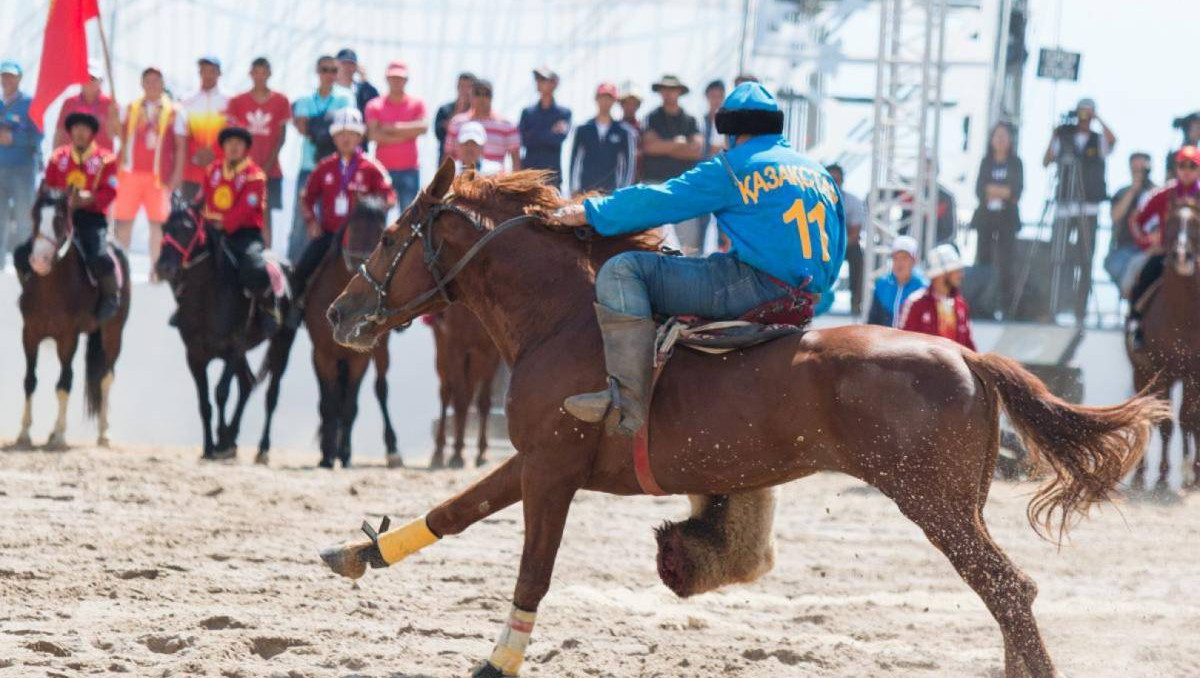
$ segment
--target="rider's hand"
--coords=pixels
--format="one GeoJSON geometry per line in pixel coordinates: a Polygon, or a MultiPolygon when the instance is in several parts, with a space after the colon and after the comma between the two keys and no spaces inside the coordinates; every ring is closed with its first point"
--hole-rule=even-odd
{"type": "Polygon", "coordinates": [[[78,205],[82,205],[85,206],[90,205],[94,202],[95,198],[94,194],[90,191],[82,190],[76,194],[74,202],[78,205]]]}
{"type": "Polygon", "coordinates": [[[569,227],[575,227],[587,225],[586,213],[582,204],[577,203],[558,208],[551,215],[551,221],[556,224],[569,227]]]}

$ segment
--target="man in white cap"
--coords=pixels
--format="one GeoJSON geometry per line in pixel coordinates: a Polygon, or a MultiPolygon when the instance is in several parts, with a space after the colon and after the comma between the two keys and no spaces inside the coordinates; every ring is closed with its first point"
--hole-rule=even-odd
{"type": "Polygon", "coordinates": [[[1078,322],[1082,324],[1087,308],[1087,301],[1091,290],[1093,262],[1100,204],[1108,199],[1106,180],[1106,160],[1116,143],[1116,137],[1109,127],[1096,115],[1096,104],[1092,98],[1083,98],[1077,104],[1073,120],[1069,120],[1055,129],[1043,159],[1044,166],[1058,163],[1058,184],[1053,240],[1065,244],[1068,263],[1079,273],[1074,310],[1078,322]],[[1100,131],[1092,130],[1094,120],[1099,125],[1100,131]]]}
{"type": "Polygon", "coordinates": [[[969,321],[969,308],[960,291],[965,267],[957,250],[952,244],[941,244],[930,251],[926,259],[926,272],[930,278],[930,284],[926,289],[909,298],[901,315],[900,328],[909,331],[944,337],[971,349],[976,350],[969,321]]]}
{"type": "Polygon", "coordinates": [[[376,196],[389,208],[395,203],[395,194],[388,173],[377,160],[363,153],[360,145],[367,131],[361,114],[356,107],[346,107],[335,112],[329,129],[337,151],[319,161],[308,178],[300,194],[301,209],[309,240],[293,271],[292,291],[297,303],[287,321],[294,327],[302,316],[304,293],[308,281],[324,258],[334,240],[346,225],[359,201],[368,196],[376,196]]]}
{"type": "Polygon", "coordinates": [[[90,114],[100,121],[100,129],[94,140],[98,147],[111,153],[115,150],[113,140],[120,128],[120,112],[116,102],[102,92],[102,88],[104,73],[97,61],[88,60],[88,80],[81,85],[80,93],[65,100],[59,114],[60,123],[54,129],[53,146],[57,148],[69,143],[70,139],[64,123],[70,114],[77,112],[90,114]]]}
{"type": "Polygon", "coordinates": [[[459,152],[459,157],[455,162],[457,175],[467,170],[474,170],[483,177],[503,173],[503,165],[483,157],[483,151],[487,138],[486,130],[482,124],[476,121],[468,121],[459,128],[457,135],[457,141],[459,152]]]}
{"type": "Polygon", "coordinates": [[[893,239],[891,253],[891,272],[875,281],[871,304],[866,323],[894,327],[898,326],[897,321],[907,299],[929,285],[929,281],[915,269],[919,250],[917,241],[911,236],[901,235],[893,239]]]}

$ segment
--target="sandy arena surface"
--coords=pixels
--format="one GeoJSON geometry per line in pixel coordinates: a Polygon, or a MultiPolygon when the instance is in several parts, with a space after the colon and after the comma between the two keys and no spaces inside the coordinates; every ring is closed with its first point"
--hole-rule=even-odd
{"type": "MultiPolygon", "coordinates": [[[[117,673],[138,676],[384,676],[395,678],[462,676],[487,653],[506,615],[521,546],[520,508],[514,507],[385,571],[370,572],[357,586],[326,571],[315,556],[318,547],[352,536],[363,517],[410,518],[469,482],[479,471],[386,470],[378,465],[331,473],[310,468],[314,453],[276,453],[271,468],[237,464],[201,464],[192,449],[136,448],[0,454],[0,676],[69,676],[117,673]]],[[[1001,635],[982,604],[917,530],[884,497],[844,476],[823,475],[784,487],[777,521],[778,566],[758,583],[682,601],[657,582],[651,527],[686,510],[683,498],[620,498],[582,493],[575,503],[550,596],[544,601],[523,676],[838,676],[1002,676],[1001,635]]],[[[1036,610],[1052,654],[1065,675],[1094,678],[1195,676],[1200,600],[1200,498],[1194,495],[1178,504],[1130,502],[1085,522],[1061,551],[1037,538],[1023,520],[1028,484],[995,486],[986,514],[995,537],[1041,587],[1036,610]]]]}

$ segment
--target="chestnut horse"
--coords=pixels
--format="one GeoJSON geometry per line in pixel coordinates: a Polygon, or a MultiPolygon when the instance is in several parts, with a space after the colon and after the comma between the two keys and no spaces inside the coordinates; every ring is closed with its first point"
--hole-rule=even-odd
{"type": "Polygon", "coordinates": [[[66,408],[73,380],[73,361],[81,333],[88,335],[85,357],[85,407],[89,416],[98,418],[98,445],[107,447],[109,392],[113,379],[113,369],[122,347],[122,334],[129,312],[131,295],[128,260],[119,248],[114,248],[123,281],[117,314],[99,326],[94,316],[99,294],[97,286],[90,281],[78,248],[72,245],[71,209],[69,196],[50,190],[39,195],[33,207],[34,244],[31,259],[35,273],[23,282],[19,305],[24,321],[22,338],[26,361],[24,414],[15,447],[31,448],[32,397],[37,385],[36,367],[39,344],[45,339],[54,338],[61,368],[56,388],[59,414],[46,446],[51,449],[65,449],[66,408]]]}
{"type": "MultiPolygon", "coordinates": [[[[717,357],[680,349],[661,375],[649,417],[650,469],[665,493],[704,495],[699,516],[726,512],[731,499],[748,494],[768,495],[755,521],[771,515],[768,488],[824,470],[846,473],[879,488],[944,553],[967,584],[980,596],[1002,629],[1008,677],[1051,678],[1056,674],[1031,610],[1037,586],[1009,560],[984,527],[983,512],[998,451],[1000,407],[1004,408],[1035,458],[1052,472],[1029,506],[1029,523],[1040,532],[1062,533],[1071,517],[1106,499],[1142,454],[1150,424],[1165,415],[1160,400],[1140,396],[1111,407],[1078,407],[1053,396],[1039,380],[1006,356],[974,353],[947,340],[872,326],[849,326],[790,335],[762,345],[717,357]]],[[[601,388],[606,384],[601,338],[592,308],[596,267],[618,252],[647,245],[638,237],[591,239],[549,228],[550,213],[564,203],[537,171],[486,178],[467,173],[454,180],[451,165],[443,164],[429,186],[387,231],[373,254],[328,312],[338,341],[366,351],[392,328],[458,300],[479,317],[513,371],[508,398],[509,434],[517,453],[472,486],[399,530],[326,550],[321,556],[335,572],[350,577],[399,560],[520,500],[524,510],[524,544],[510,617],[489,660],[474,671],[476,678],[517,674],[538,606],[548,589],[572,498],[582,489],[624,495],[643,494],[628,438],[605,435],[601,427],[576,421],[561,408],[564,397],[601,388]]],[[[689,565],[676,563],[660,539],[660,574],[677,593],[691,593],[689,565]]],[[[765,547],[762,566],[731,580],[750,580],[771,566],[765,547]]]]}
{"type": "Polygon", "coordinates": [[[269,463],[270,430],[282,380],[296,332],[284,326],[271,337],[267,338],[258,323],[250,322],[251,303],[238,282],[231,263],[221,244],[221,233],[201,222],[197,215],[182,202],[175,201],[167,221],[163,227],[164,237],[162,251],[156,265],[157,276],[170,284],[178,303],[177,326],[185,347],[187,364],[196,386],[203,429],[203,460],[217,460],[235,458],[241,418],[252,391],[260,380],[270,375],[266,398],[266,416],[256,460],[260,465],[269,463]],[[215,442],[212,427],[212,407],[209,395],[208,364],[218,358],[225,363],[214,392],[218,418],[215,442]],[[264,341],[268,342],[267,354],[257,377],[252,371],[246,356],[247,352],[264,341]],[[234,378],[238,381],[238,397],[231,419],[226,422],[226,406],[234,378]]]}
{"type": "Polygon", "coordinates": [[[477,466],[483,466],[487,461],[487,427],[491,408],[493,382],[500,363],[500,356],[485,328],[466,306],[452,305],[439,313],[428,317],[434,335],[436,368],[439,379],[440,413],[435,436],[435,449],[429,465],[433,468],[444,467],[445,432],[448,406],[452,404],[454,409],[455,445],[448,465],[452,468],[464,467],[463,451],[465,431],[471,405],[475,404],[479,420],[477,466]]]}
{"type": "MultiPolygon", "coordinates": [[[[1200,457],[1197,453],[1200,430],[1200,276],[1197,272],[1197,260],[1200,255],[1200,205],[1188,199],[1173,205],[1163,229],[1163,242],[1166,250],[1160,288],[1148,302],[1142,319],[1143,347],[1139,352],[1128,351],[1134,370],[1134,386],[1139,392],[1146,390],[1169,402],[1171,388],[1180,381],[1183,386],[1183,398],[1178,417],[1183,446],[1182,471],[1185,487],[1194,484],[1200,473],[1200,457]],[[1186,467],[1190,456],[1193,466],[1186,467]]],[[[1158,491],[1166,490],[1169,470],[1169,452],[1174,423],[1167,418],[1159,426],[1163,450],[1156,487],[1158,491]]],[[[1134,487],[1142,487],[1146,470],[1144,461],[1138,464],[1134,479],[1134,487]]]]}
{"type": "Polygon", "coordinates": [[[375,393],[382,411],[387,465],[391,467],[403,466],[387,406],[388,388],[386,377],[389,366],[389,350],[386,342],[380,342],[369,354],[349,349],[335,343],[325,312],[352,277],[352,267],[342,247],[342,235],[346,234],[358,240],[376,243],[386,223],[387,207],[381,200],[369,197],[358,201],[345,228],[314,273],[308,289],[304,318],[313,346],[313,363],[320,389],[320,423],[321,468],[332,468],[336,459],[345,467],[350,465],[351,435],[358,408],[358,391],[368,366],[373,360],[375,368],[375,393]]]}

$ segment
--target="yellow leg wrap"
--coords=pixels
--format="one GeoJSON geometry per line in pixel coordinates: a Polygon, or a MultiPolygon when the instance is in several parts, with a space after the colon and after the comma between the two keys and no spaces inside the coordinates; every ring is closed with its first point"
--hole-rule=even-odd
{"type": "Polygon", "coordinates": [[[505,676],[516,676],[522,664],[536,617],[536,613],[529,612],[519,609],[514,606],[511,610],[509,619],[496,644],[489,661],[494,666],[502,671],[505,676]]]}
{"type": "Polygon", "coordinates": [[[390,565],[398,562],[410,555],[438,541],[438,537],[428,528],[425,517],[421,517],[398,529],[389,531],[379,536],[379,549],[384,561],[390,565]]]}

